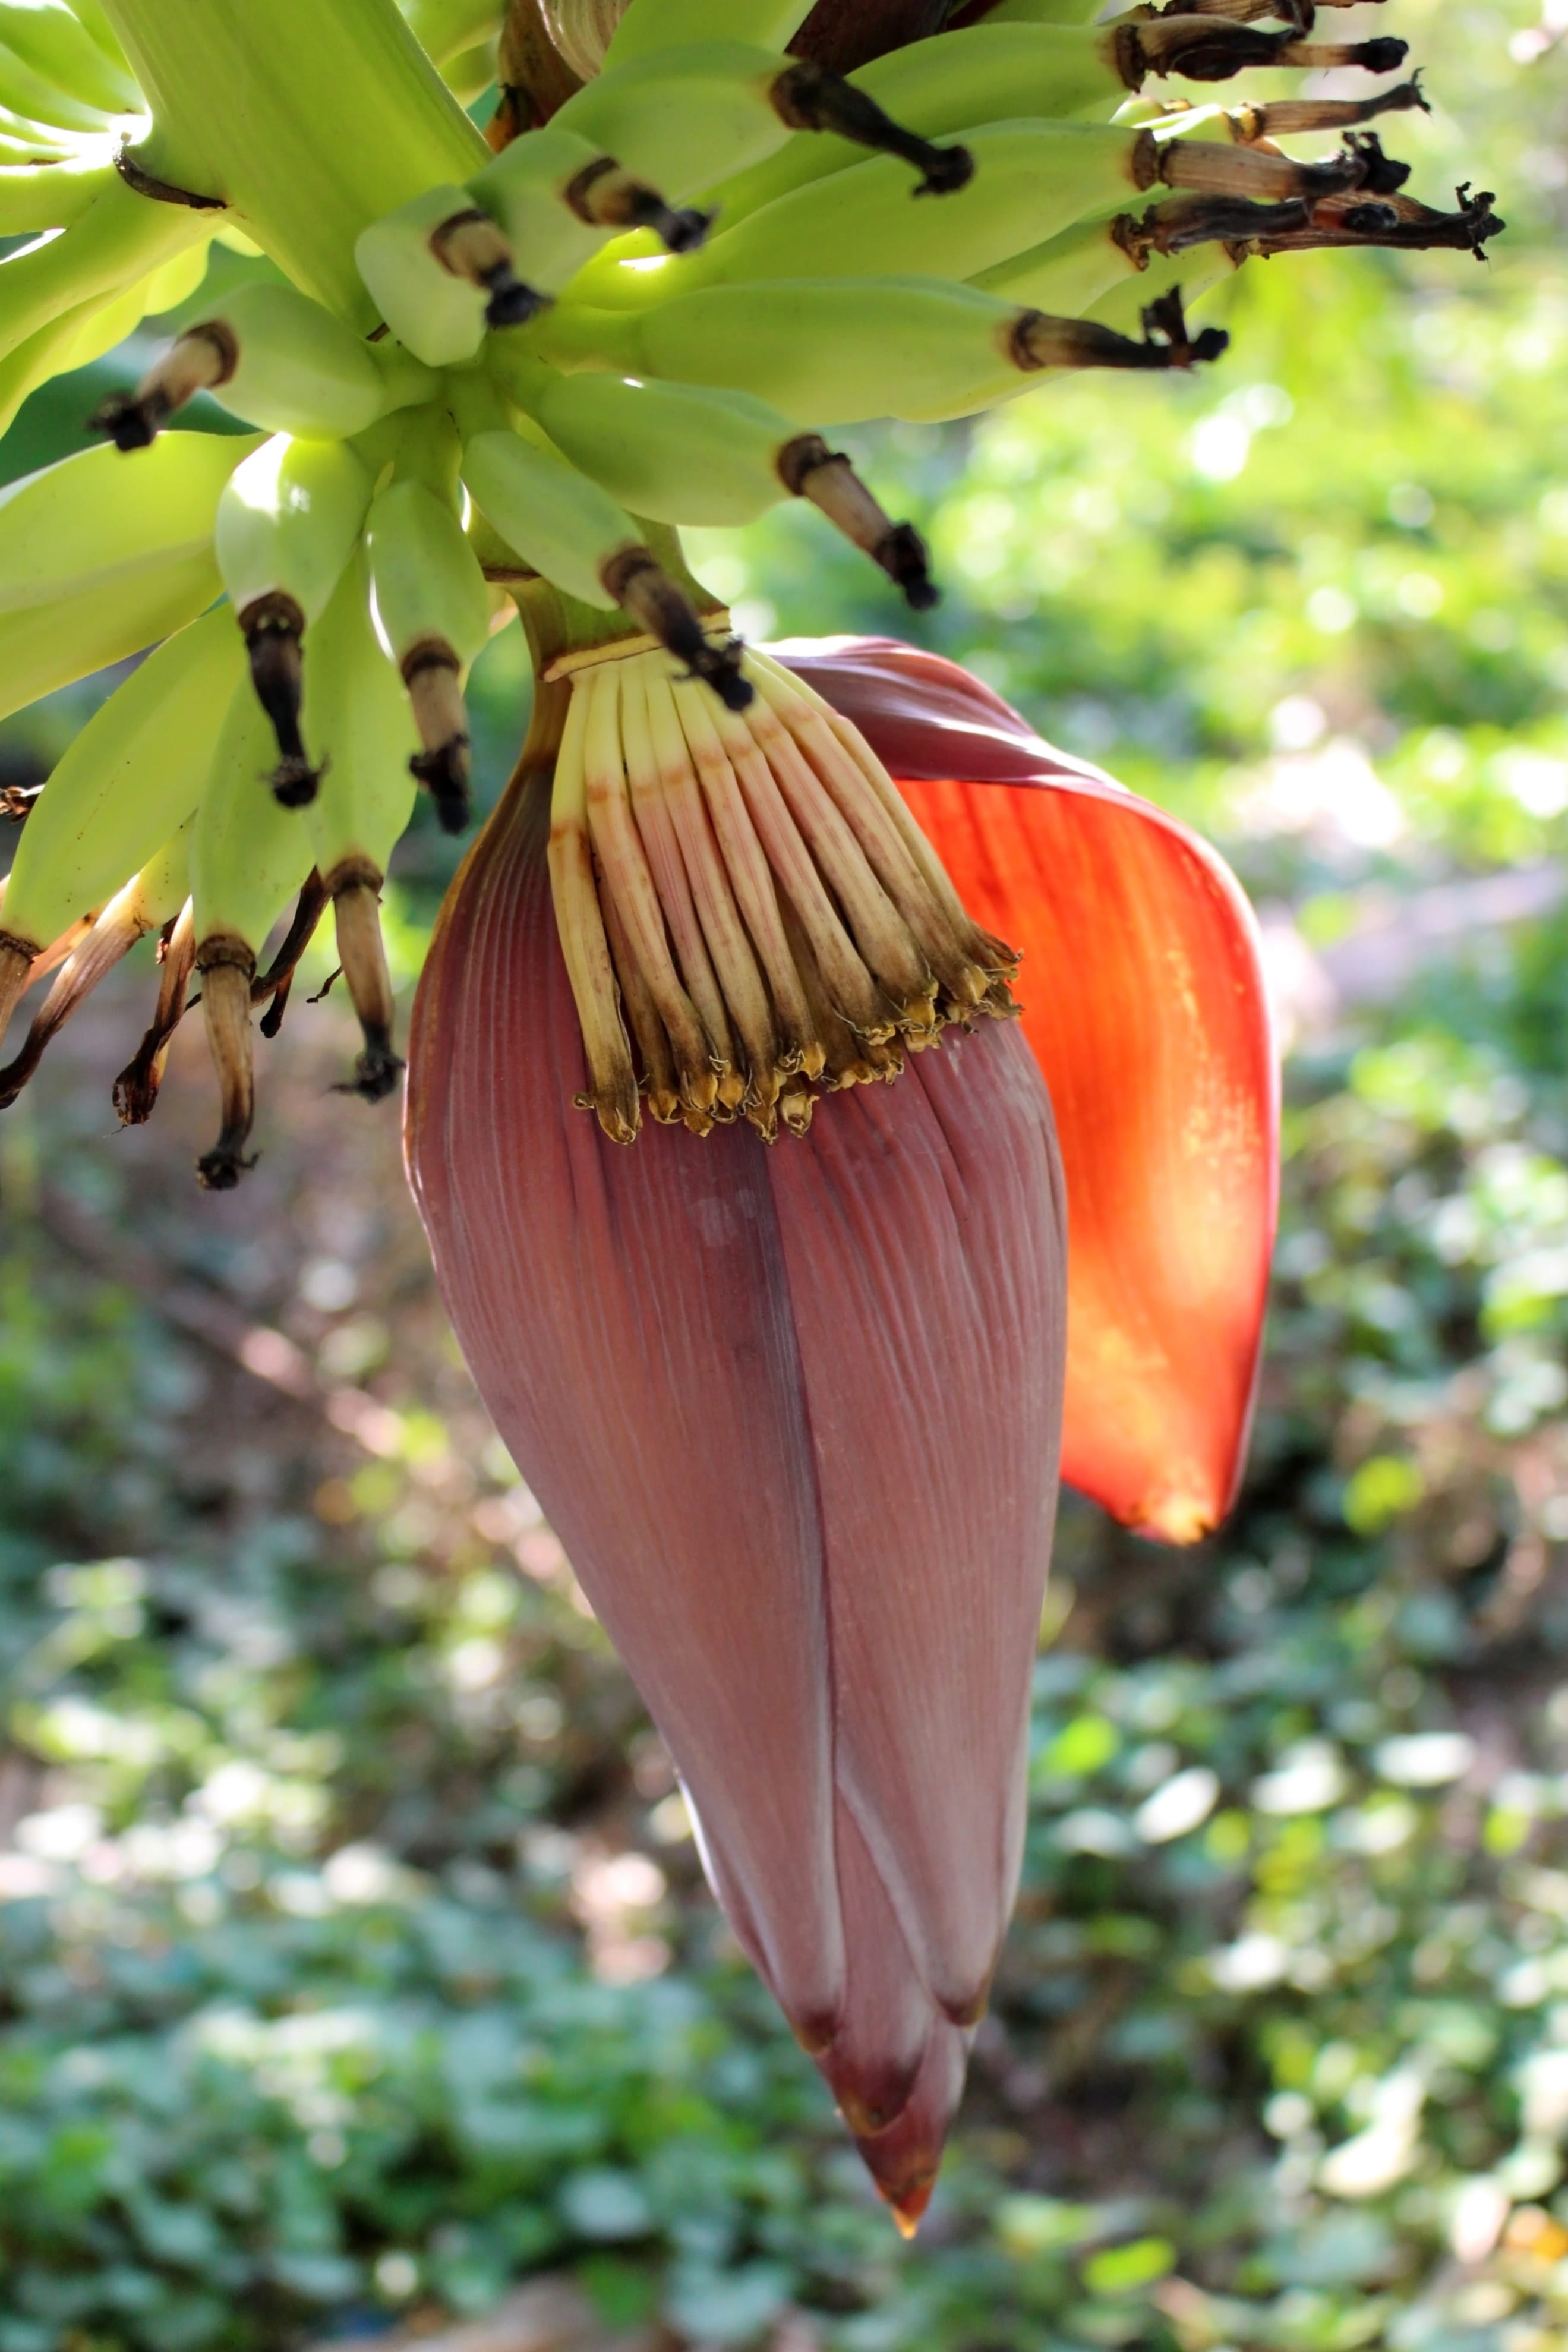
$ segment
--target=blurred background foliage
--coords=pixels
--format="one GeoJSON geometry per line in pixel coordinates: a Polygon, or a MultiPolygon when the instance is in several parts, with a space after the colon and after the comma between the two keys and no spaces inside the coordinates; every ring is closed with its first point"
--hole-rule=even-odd
{"type": "MultiPolygon", "coordinates": [[[[627,2343],[856,2352],[1548,2352],[1568,2340],[1568,949],[1560,862],[1568,814],[1568,153],[1562,9],[1396,0],[1378,23],[1416,43],[1436,110],[1393,125],[1423,195],[1491,184],[1511,226],[1491,259],[1316,257],[1255,266],[1207,304],[1236,340],[1201,380],[1065,383],[967,428],[849,436],[880,489],[930,529],[949,596],[922,634],[1000,686],[1041,729],[1208,830],[1260,899],[1288,1039],[1286,1214],[1270,1355],[1248,1493],[1222,1538],[1187,1556],[1142,1547],[1068,1499],[1037,1676],[1033,1814],[1022,1899],[945,2179],[918,2246],[901,2249],[835,2129],[824,2095],[714,1916],[666,1761],[538,1513],[489,1431],[444,1326],[398,1171],[392,1121],[329,1095],[352,1048],[336,1002],[296,1010],[266,1062],[259,1171],[234,1199],[198,1199],[187,1171],[211,1118],[194,1023],[152,1129],[116,1135],[106,1095],[152,982],[140,965],[71,1029],[0,1131],[0,2352],[267,2352],[488,2307],[521,2274],[566,2270],[627,2343]]],[[[695,553],[754,634],[909,629],[874,581],[801,511],[695,553]]],[[[140,342],[34,399],[3,452],[15,473],[79,444],[79,419],[150,348],[140,342]]],[[[522,732],[527,667],[515,627],[483,657],[474,696],[491,795],[522,732]]],[[[395,935],[408,982],[453,853],[423,824],[403,849],[395,935]]],[[[103,685],[57,697],[0,732],[5,782],[43,773],[103,685]]]]}

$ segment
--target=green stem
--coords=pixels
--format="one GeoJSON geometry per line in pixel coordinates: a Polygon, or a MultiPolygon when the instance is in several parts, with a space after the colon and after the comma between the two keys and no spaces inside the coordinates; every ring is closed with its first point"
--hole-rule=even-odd
{"type": "Polygon", "coordinates": [[[465,181],[488,160],[488,151],[415,40],[392,0],[103,0],[103,5],[153,109],[154,130],[138,159],[158,177],[198,194],[225,197],[246,229],[298,285],[363,331],[375,324],[375,311],[353,265],[353,244],[365,226],[435,184],[465,181]]]}

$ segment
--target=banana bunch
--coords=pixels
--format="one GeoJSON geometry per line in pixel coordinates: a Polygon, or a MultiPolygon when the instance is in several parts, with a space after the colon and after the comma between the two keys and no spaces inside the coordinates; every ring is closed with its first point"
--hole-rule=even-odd
{"type": "Polygon", "coordinates": [[[562,712],[551,870],[600,1120],[629,1140],[640,1106],[698,1130],[742,1116],[766,1135],[800,1130],[822,1088],[886,1077],[949,1023],[1007,1011],[1008,951],[977,937],[884,794],[872,818],[827,717],[733,638],[674,561],[670,527],[744,524],[783,499],[805,499],[921,609],[937,594],[919,534],[887,513],[826,429],[883,415],[928,421],[973,414],[1079,368],[1187,370],[1225,350],[1224,331],[1188,326],[1187,304],[1250,258],[1326,246],[1481,248],[1500,226],[1482,194],[1445,212],[1416,201],[1373,125],[1427,105],[1398,40],[1321,41],[1301,0],[1176,0],[1091,25],[1085,0],[969,0],[949,29],[841,78],[789,54],[806,0],[629,0],[596,72],[552,118],[491,151],[456,107],[495,71],[497,0],[271,0],[271,49],[219,0],[0,0],[0,233],[38,233],[0,262],[0,421],[39,383],[121,339],[146,311],[184,303],[183,332],[93,419],[106,445],[0,492],[0,715],[126,655],[154,648],[72,745],[29,814],[0,910],[0,1033],[32,982],[55,976],[0,1088],[8,1101],[96,978],[148,931],[162,943],[154,1018],[115,1091],[122,1118],[146,1118],[194,974],[217,1075],[222,1121],[201,1181],[223,1189],[250,1163],[255,1012],[274,1034],[299,956],[329,907],[364,1040],[349,1087],[375,1101],[401,1071],[377,909],[391,855],[422,787],[450,830],[468,820],[466,677],[509,591],[562,712]],[[1365,95],[1249,100],[1215,89],[1249,68],[1361,70],[1365,95]],[[192,95],[242,61],[248,100],[214,141],[192,95]],[[240,231],[263,256],[200,302],[211,238],[240,231]],[[252,431],[221,436],[169,428],[200,394],[252,431]],[[329,127],[338,109],[382,126],[339,166],[329,127]]]}

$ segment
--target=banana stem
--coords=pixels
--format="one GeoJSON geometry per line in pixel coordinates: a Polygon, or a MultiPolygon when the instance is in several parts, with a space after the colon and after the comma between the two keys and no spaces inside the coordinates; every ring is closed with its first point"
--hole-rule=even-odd
{"type": "Polygon", "coordinates": [[[363,332],[376,325],[374,308],[354,268],[353,244],[365,226],[436,184],[465,181],[487,160],[488,150],[414,38],[392,0],[103,0],[104,10],[153,109],[154,129],[137,156],[146,172],[193,194],[221,198],[295,281],[363,332]]]}

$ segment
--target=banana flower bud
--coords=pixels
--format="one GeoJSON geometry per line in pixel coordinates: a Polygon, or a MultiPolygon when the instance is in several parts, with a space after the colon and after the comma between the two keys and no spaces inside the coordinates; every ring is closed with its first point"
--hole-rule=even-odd
{"type": "Polygon", "coordinates": [[[702,1135],[655,1123],[629,1151],[571,1106],[584,1072],[582,1036],[551,904],[549,775],[523,765],[444,907],[414,1012],[406,1137],[409,1169],[455,1330],[502,1435],[564,1540],[582,1585],[638,1681],[683,1777],[711,1883],[739,1938],[819,2066],[900,2227],[912,2231],[928,2201],[1016,1889],[1024,1831],[1029,1699],[1065,1424],[1071,1476],[1144,1531],[1190,1541],[1222,1514],[1235,1480],[1250,1404],[1273,1203],[1273,1073],[1251,919],[1223,866],[1173,820],[1041,743],[1004,704],[946,661],[873,640],[783,648],[846,741],[858,722],[956,874],[976,920],[1024,936],[1023,1021],[990,1021],[913,1058],[898,1083],[836,1092],[808,1129],[770,1150],[742,1122],[702,1135]]]}

